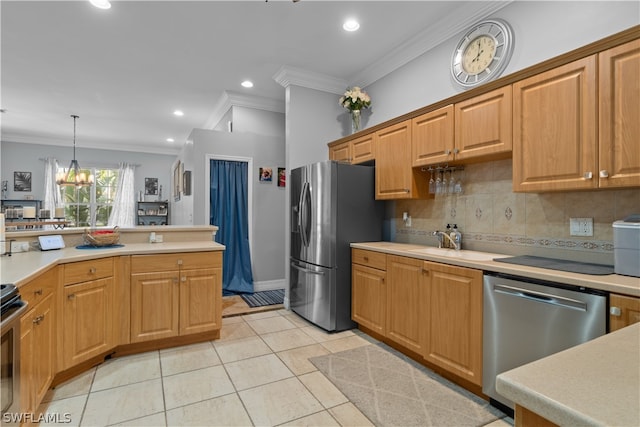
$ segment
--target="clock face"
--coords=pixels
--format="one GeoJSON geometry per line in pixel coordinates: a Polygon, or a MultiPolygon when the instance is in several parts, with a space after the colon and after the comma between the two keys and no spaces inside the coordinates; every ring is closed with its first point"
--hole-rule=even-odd
{"type": "Polygon", "coordinates": [[[496,19],[492,19],[481,22],[470,29],[461,39],[453,53],[451,63],[451,73],[455,82],[467,89],[497,78],[505,70],[513,51],[513,37],[511,29],[506,22],[496,19]]]}

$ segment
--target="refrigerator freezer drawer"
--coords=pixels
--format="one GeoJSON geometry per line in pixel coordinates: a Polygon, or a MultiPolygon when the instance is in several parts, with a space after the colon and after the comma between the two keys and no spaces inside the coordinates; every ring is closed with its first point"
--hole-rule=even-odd
{"type": "Polygon", "coordinates": [[[336,314],[335,305],[333,301],[335,294],[333,287],[335,286],[334,270],[329,268],[315,266],[295,260],[291,260],[290,267],[290,308],[302,317],[328,331],[333,331],[336,327],[336,314]]]}

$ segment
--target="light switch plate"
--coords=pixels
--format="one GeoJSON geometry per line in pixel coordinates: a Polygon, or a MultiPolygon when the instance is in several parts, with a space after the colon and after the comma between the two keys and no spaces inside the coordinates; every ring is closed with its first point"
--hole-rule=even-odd
{"type": "Polygon", "coordinates": [[[570,218],[570,236],[593,236],[593,218],[570,218]]]}

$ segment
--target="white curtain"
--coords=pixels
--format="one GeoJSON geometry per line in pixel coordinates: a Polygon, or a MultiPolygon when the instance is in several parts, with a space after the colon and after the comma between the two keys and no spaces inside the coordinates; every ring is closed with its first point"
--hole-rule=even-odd
{"type": "Polygon", "coordinates": [[[122,227],[133,227],[135,224],[135,201],[134,178],[134,165],[127,163],[121,163],[119,169],[118,184],[116,194],[112,211],[108,221],[108,226],[113,227],[117,226],[122,227]]]}
{"type": "MultiPolygon", "coordinates": [[[[58,168],[58,163],[56,159],[48,156],[45,160],[44,181],[44,197],[42,209],[46,209],[50,211],[50,216],[53,217],[55,213],[55,208],[61,206],[60,193],[59,187],[56,183],[56,175],[58,168]]],[[[44,228],[54,228],[51,226],[47,226],[44,228]]]]}

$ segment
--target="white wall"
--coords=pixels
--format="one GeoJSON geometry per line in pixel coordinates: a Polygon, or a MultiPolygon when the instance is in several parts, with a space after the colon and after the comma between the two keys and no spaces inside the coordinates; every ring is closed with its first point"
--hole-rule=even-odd
{"type": "MultiPolygon", "coordinates": [[[[44,196],[44,162],[40,160],[49,157],[55,157],[61,167],[68,167],[73,155],[73,147],[22,143],[2,142],[0,147],[1,157],[0,179],[9,181],[7,199],[22,199],[26,195],[33,195],[35,199],[41,200],[44,196]],[[13,171],[26,171],[32,173],[32,192],[13,192],[13,171]]],[[[125,161],[139,165],[135,171],[135,183],[136,195],[141,189],[144,193],[144,177],[156,177],[163,190],[163,199],[170,199],[170,166],[175,156],[168,155],[85,148],[76,148],[76,157],[81,167],[96,167],[117,168],[120,162],[125,161]]]]}
{"type": "Polygon", "coordinates": [[[285,146],[283,138],[247,133],[232,133],[210,130],[194,129],[189,139],[194,142],[189,149],[193,151],[193,223],[197,225],[210,223],[205,213],[207,209],[205,204],[209,203],[209,177],[205,174],[208,157],[219,155],[224,156],[253,158],[252,196],[253,210],[251,227],[252,231],[251,239],[254,280],[258,282],[278,281],[281,289],[283,285],[284,274],[285,202],[285,188],[278,187],[276,178],[270,182],[258,182],[258,167],[272,167],[275,176],[278,167],[285,167],[285,146]]]}
{"type": "MultiPolygon", "coordinates": [[[[503,75],[507,75],[624,30],[640,23],[640,2],[634,1],[615,2],[611,1],[598,2],[586,1],[515,1],[498,12],[493,17],[505,19],[514,29],[515,47],[513,56],[503,75]]],[[[450,76],[449,65],[452,53],[463,32],[367,87],[366,90],[372,98],[371,116],[364,126],[372,126],[462,92],[461,88],[455,85],[450,76]]]]}

